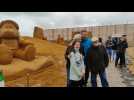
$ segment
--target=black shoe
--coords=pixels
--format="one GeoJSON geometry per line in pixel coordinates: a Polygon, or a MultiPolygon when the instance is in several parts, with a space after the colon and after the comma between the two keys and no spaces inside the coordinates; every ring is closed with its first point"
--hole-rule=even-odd
{"type": "Polygon", "coordinates": [[[84,82],[83,85],[83,87],[86,87],[87,86],[87,82],[84,82]]]}
{"type": "Polygon", "coordinates": [[[123,67],[126,67],[126,64],[123,64],[123,67]]]}
{"type": "Polygon", "coordinates": [[[118,67],[120,66],[117,64],[115,64],[116,69],[118,67]]]}

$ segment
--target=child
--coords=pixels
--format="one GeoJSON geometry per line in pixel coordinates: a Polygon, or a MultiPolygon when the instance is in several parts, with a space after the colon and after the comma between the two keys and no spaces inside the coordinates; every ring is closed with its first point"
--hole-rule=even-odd
{"type": "Polygon", "coordinates": [[[69,75],[70,73],[69,78],[69,87],[82,87],[83,83],[83,79],[85,72],[85,68],[84,64],[83,57],[80,50],[80,40],[75,40],[72,45],[73,49],[72,50],[68,56],[68,57],[70,60],[70,71],[69,75]]]}
{"type": "Polygon", "coordinates": [[[81,40],[81,35],[80,34],[76,34],[76,36],[75,34],[73,38],[67,47],[65,54],[66,65],[67,75],[67,87],[69,87],[69,77],[70,73],[69,75],[70,71],[70,58],[69,60],[68,56],[72,50],[73,49],[72,45],[75,40],[81,40]]]}

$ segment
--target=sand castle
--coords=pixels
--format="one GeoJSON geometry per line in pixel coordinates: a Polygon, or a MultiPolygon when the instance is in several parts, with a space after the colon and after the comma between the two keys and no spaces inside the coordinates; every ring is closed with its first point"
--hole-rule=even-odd
{"type": "Polygon", "coordinates": [[[64,38],[62,37],[61,36],[59,33],[56,43],[63,45],[66,44],[64,42],[64,38]]]}
{"type": "Polygon", "coordinates": [[[34,27],[34,30],[33,37],[36,38],[44,40],[47,40],[47,38],[48,37],[44,36],[44,32],[43,28],[37,27],[38,26],[34,27]]]}
{"type": "Polygon", "coordinates": [[[1,47],[0,52],[0,64],[10,64],[12,61],[14,57],[15,57],[25,60],[29,61],[34,59],[35,58],[36,50],[33,45],[32,43],[29,43],[25,41],[20,39],[19,28],[18,24],[15,22],[11,20],[5,20],[1,22],[0,25],[0,49],[1,47]]]}

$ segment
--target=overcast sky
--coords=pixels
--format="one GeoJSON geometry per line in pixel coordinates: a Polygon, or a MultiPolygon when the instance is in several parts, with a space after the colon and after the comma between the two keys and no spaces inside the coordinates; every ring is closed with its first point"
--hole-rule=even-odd
{"type": "Polygon", "coordinates": [[[71,27],[85,26],[98,25],[115,24],[133,23],[134,23],[134,12],[0,12],[0,20],[10,19],[14,20],[19,24],[20,28],[21,35],[27,35],[32,36],[34,26],[37,25],[42,26],[47,29],[48,28],[54,28],[71,27]]]}

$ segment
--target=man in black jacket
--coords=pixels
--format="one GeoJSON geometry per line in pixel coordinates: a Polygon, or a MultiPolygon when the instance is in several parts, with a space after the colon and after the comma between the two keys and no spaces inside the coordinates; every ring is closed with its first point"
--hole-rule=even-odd
{"type": "Polygon", "coordinates": [[[125,36],[122,36],[119,43],[117,45],[117,57],[115,62],[115,66],[117,66],[119,58],[120,60],[120,67],[126,67],[126,65],[125,61],[126,63],[125,58],[126,48],[128,48],[128,44],[125,36]]]}
{"type": "Polygon", "coordinates": [[[92,37],[93,45],[90,50],[90,52],[88,52],[88,60],[87,58],[88,62],[88,65],[91,70],[91,83],[93,87],[97,87],[97,75],[99,74],[101,81],[103,87],[108,87],[109,85],[106,77],[106,73],[105,68],[108,66],[109,62],[108,55],[105,48],[101,43],[99,46],[98,39],[99,38],[94,37],[93,39],[92,37]]]}
{"type": "Polygon", "coordinates": [[[115,37],[113,38],[112,39],[112,45],[113,43],[112,48],[112,60],[115,61],[116,60],[117,48],[118,39],[119,38],[115,37]]]}
{"type": "Polygon", "coordinates": [[[108,39],[105,44],[108,55],[109,57],[110,62],[111,61],[112,53],[112,45],[113,47],[111,36],[109,36],[108,39]]]}

